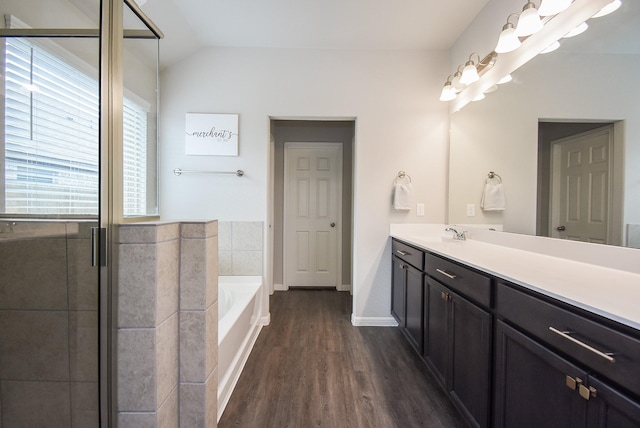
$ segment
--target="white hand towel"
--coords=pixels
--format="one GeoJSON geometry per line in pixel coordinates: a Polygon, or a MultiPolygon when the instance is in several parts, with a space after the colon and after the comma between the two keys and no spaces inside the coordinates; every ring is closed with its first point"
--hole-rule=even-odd
{"type": "Polygon", "coordinates": [[[487,182],[485,185],[480,204],[481,208],[485,211],[502,211],[506,209],[506,200],[504,190],[502,183],[491,183],[487,182]]]}
{"type": "Polygon", "coordinates": [[[396,182],[394,189],[393,207],[397,210],[410,210],[413,205],[413,192],[411,183],[403,182],[396,182]]]}

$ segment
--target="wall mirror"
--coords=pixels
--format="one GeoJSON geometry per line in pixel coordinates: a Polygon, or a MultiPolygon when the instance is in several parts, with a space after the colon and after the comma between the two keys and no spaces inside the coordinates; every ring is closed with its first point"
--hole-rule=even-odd
{"type": "Polygon", "coordinates": [[[640,2],[628,0],[612,15],[588,20],[588,31],[575,37],[563,39],[558,50],[535,57],[513,73],[513,82],[499,86],[497,91],[451,115],[448,223],[473,227],[492,228],[509,232],[640,248],[640,86],[637,82],[640,64],[640,2]],[[485,211],[479,206],[485,183],[491,170],[501,176],[506,202],[504,211],[485,211]],[[597,163],[606,164],[606,175],[587,169],[573,176],[560,167],[597,163]],[[583,237],[572,229],[577,220],[604,231],[600,237],[583,237]],[[586,149],[582,142],[599,138],[598,142],[586,149]]]}

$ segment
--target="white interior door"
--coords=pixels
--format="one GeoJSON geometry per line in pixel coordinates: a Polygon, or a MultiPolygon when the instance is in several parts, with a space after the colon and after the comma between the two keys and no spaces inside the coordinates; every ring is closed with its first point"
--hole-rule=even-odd
{"type": "Polygon", "coordinates": [[[598,243],[609,243],[610,193],[610,177],[612,173],[613,126],[609,126],[553,142],[551,220],[550,229],[552,237],[598,243]]]}
{"type": "Polygon", "coordinates": [[[341,231],[342,143],[285,143],[284,257],[284,287],[337,287],[341,272],[341,231]]]}

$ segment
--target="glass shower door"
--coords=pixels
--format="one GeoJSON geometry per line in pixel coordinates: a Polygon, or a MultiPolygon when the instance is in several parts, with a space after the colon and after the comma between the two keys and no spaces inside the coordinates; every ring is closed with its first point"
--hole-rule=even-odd
{"type": "MultiPolygon", "coordinates": [[[[91,229],[98,226],[99,205],[99,39],[95,37],[6,37],[1,39],[2,82],[0,152],[2,171],[0,175],[0,427],[99,427],[99,292],[98,267],[92,265],[91,229]]],[[[42,13],[36,2],[5,0],[0,8],[4,15],[7,28],[16,29],[44,28],[53,29],[62,22],[82,33],[97,33],[99,2],[94,2],[94,16],[87,15],[68,1],[41,3],[48,13],[42,13]]]]}

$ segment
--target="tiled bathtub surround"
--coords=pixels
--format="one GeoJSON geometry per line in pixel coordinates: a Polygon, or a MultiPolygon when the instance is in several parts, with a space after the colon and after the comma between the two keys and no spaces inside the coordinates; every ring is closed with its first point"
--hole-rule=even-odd
{"type": "Polygon", "coordinates": [[[204,222],[141,224],[120,225],[119,230],[119,268],[118,395],[119,427],[175,427],[179,426],[208,427],[215,426],[216,394],[210,395],[211,384],[216,385],[217,344],[217,221],[204,222]],[[208,410],[212,401],[213,411],[208,410]]]}
{"type": "Polygon", "coordinates": [[[98,427],[98,295],[97,268],[91,266],[90,229],[96,222],[61,222],[17,221],[5,223],[0,228],[0,427],[27,426],[51,426],[98,427]]]}
{"type": "Polygon", "coordinates": [[[215,427],[217,420],[217,369],[218,318],[217,314],[218,284],[218,222],[181,224],[180,319],[180,427],[215,427]]]}
{"type": "Polygon", "coordinates": [[[218,226],[219,240],[219,275],[241,276],[246,275],[262,275],[263,255],[263,222],[239,221],[220,221],[218,226]]]}

